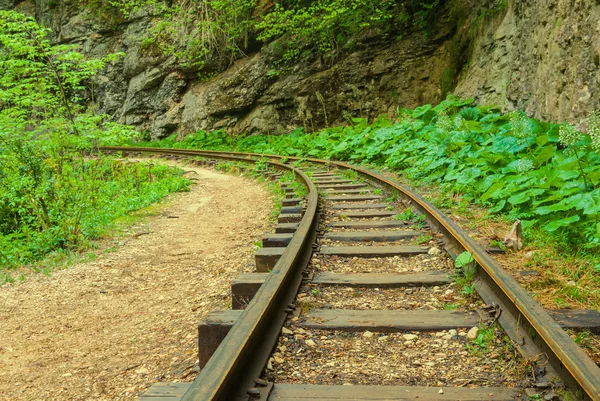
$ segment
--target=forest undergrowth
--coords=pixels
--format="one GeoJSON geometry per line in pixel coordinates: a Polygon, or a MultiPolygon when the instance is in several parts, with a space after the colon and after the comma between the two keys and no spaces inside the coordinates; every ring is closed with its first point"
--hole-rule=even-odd
{"type": "Polygon", "coordinates": [[[106,116],[96,115],[85,99],[89,99],[93,76],[108,63],[112,62],[120,55],[112,55],[103,60],[87,60],[72,46],[51,44],[48,38],[48,30],[41,27],[32,19],[15,12],[0,11],[0,284],[14,279],[7,270],[34,262],[53,252],[66,254],[84,247],[104,233],[115,219],[159,200],[171,192],[188,189],[189,182],[180,171],[163,165],[122,163],[114,158],[102,155],[96,149],[105,142],[120,143],[136,135],[131,128],[108,122],[106,116]]]}
{"type": "MultiPolygon", "coordinates": [[[[463,100],[451,95],[437,106],[426,105],[412,109],[399,109],[396,121],[382,117],[371,123],[359,118],[348,121],[348,125],[332,127],[311,133],[300,128],[286,135],[230,135],[224,131],[198,132],[178,141],[174,135],[159,142],[148,142],[146,146],[239,151],[345,161],[395,175],[420,191],[444,212],[467,216],[471,221],[469,229],[501,221],[506,227],[518,219],[522,221],[525,251],[507,255],[507,262],[517,271],[532,268],[539,274],[522,284],[545,306],[562,308],[577,307],[597,309],[600,299],[600,160],[600,113],[592,113],[586,122],[588,133],[579,132],[573,125],[548,123],[527,117],[521,110],[505,114],[496,106],[475,105],[471,99],[463,100]]],[[[499,246],[496,240],[487,245],[499,246]]]]}
{"type": "Polygon", "coordinates": [[[179,141],[173,136],[147,145],[156,146],[229,150],[337,160],[386,169],[398,173],[417,185],[436,185],[451,200],[458,194],[465,201],[485,207],[490,214],[521,220],[526,231],[540,229],[571,253],[598,254],[600,241],[600,113],[592,113],[587,121],[588,133],[581,133],[569,124],[552,124],[529,118],[522,112],[503,113],[496,106],[475,106],[472,100],[462,100],[451,95],[437,106],[426,105],[413,109],[400,109],[397,122],[382,117],[371,123],[359,118],[353,119],[349,125],[328,128],[314,133],[306,133],[300,128],[287,135],[275,136],[266,135],[232,136],[223,131],[198,132],[179,141]]]}

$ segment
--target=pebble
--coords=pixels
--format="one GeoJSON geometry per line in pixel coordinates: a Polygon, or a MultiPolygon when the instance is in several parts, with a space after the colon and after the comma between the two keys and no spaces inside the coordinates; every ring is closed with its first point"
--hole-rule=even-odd
{"type": "Polygon", "coordinates": [[[457,330],[453,329],[449,329],[451,330],[448,330],[448,334],[452,336],[454,336],[458,335],[458,334],[457,330]]]}
{"type": "Polygon", "coordinates": [[[293,333],[293,332],[285,327],[283,327],[282,330],[282,334],[287,335],[292,335],[293,333]]]}
{"type": "Polygon", "coordinates": [[[439,248],[435,247],[433,247],[429,249],[428,254],[433,256],[440,255],[442,252],[439,248]]]}
{"type": "Polygon", "coordinates": [[[453,336],[449,334],[445,335],[441,338],[444,340],[451,340],[453,336]]]}
{"type": "Polygon", "coordinates": [[[479,329],[478,327],[473,327],[468,331],[467,335],[466,335],[468,339],[473,340],[477,338],[479,329]]]}
{"type": "Polygon", "coordinates": [[[444,390],[442,389],[441,389],[437,392],[440,394],[444,394],[444,390]]]}
{"type": "Polygon", "coordinates": [[[316,344],[313,340],[309,339],[305,341],[305,344],[308,346],[312,347],[316,346],[316,344]]]}
{"type": "Polygon", "coordinates": [[[363,337],[368,338],[374,337],[373,336],[374,334],[373,333],[369,331],[365,331],[363,334],[363,337]]]}
{"type": "Polygon", "coordinates": [[[412,334],[404,334],[403,337],[406,341],[413,341],[419,338],[417,337],[419,336],[412,334]]]}

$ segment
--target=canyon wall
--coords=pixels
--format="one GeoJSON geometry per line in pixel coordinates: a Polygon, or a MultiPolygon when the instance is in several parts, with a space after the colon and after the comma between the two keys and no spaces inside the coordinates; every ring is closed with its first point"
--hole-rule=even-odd
{"type": "Polygon", "coordinates": [[[524,109],[529,115],[548,121],[581,123],[589,111],[598,107],[600,74],[600,6],[596,0],[511,0],[502,11],[475,23],[467,19],[463,26],[458,26],[445,15],[426,33],[416,32],[399,38],[367,37],[333,61],[316,57],[302,61],[285,74],[270,75],[274,51],[271,43],[237,61],[222,73],[201,79],[180,66],[175,58],[148,48],[144,42],[157,17],[142,9],[123,21],[103,9],[86,6],[73,0],[0,0],[0,10],[13,8],[31,15],[52,29],[54,42],[78,44],[84,53],[96,57],[121,51],[125,56],[107,66],[94,83],[93,97],[99,112],[111,115],[114,120],[131,125],[157,139],[176,132],[181,135],[201,130],[224,128],[233,133],[246,132],[282,133],[301,125],[310,130],[357,117],[373,118],[381,114],[395,116],[398,107],[414,107],[422,104],[439,102],[448,90],[462,97],[473,97],[480,103],[501,105],[505,110],[524,109]]]}

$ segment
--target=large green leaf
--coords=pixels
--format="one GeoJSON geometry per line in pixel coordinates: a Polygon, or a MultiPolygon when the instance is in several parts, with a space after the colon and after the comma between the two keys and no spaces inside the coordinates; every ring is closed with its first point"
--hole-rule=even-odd
{"type": "Polygon", "coordinates": [[[569,217],[558,220],[553,221],[545,225],[544,228],[546,231],[553,232],[563,227],[567,227],[580,220],[580,216],[578,215],[574,215],[569,217]]]}
{"type": "Polygon", "coordinates": [[[538,153],[537,154],[534,159],[534,165],[538,167],[544,164],[550,160],[554,154],[556,150],[554,146],[546,146],[538,153]]]}

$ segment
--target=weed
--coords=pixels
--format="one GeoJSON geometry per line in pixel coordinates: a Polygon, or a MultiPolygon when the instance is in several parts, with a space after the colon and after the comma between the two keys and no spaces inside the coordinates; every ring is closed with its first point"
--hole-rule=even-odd
{"type": "Polygon", "coordinates": [[[433,238],[431,235],[426,234],[422,234],[416,239],[416,243],[420,245],[426,243],[430,242],[433,238]]]}
{"type": "Polygon", "coordinates": [[[416,215],[411,207],[408,207],[401,213],[394,216],[394,219],[402,221],[409,221],[413,219],[416,215]]]}
{"type": "Polygon", "coordinates": [[[359,176],[358,172],[354,170],[348,169],[344,169],[342,172],[342,176],[347,179],[352,180],[357,180],[359,176]]]}
{"type": "Polygon", "coordinates": [[[466,344],[467,349],[473,354],[478,354],[486,352],[489,348],[491,343],[494,341],[495,337],[496,329],[495,325],[490,326],[480,325],[478,330],[477,337],[470,341],[472,342],[466,344]]]}

